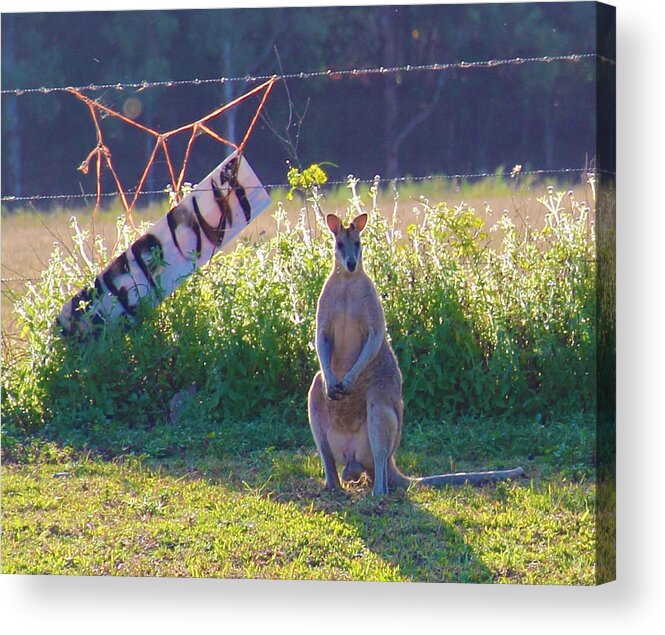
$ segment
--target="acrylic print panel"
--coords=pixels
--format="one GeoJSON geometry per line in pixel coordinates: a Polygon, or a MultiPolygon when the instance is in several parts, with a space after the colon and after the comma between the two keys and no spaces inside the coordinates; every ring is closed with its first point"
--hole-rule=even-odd
{"type": "Polygon", "coordinates": [[[79,291],[66,303],[57,319],[58,326],[64,335],[86,339],[122,318],[134,323],[142,302],[154,307],[164,298],[169,296],[195,271],[210,260],[217,250],[229,242],[270,204],[270,199],[247,162],[234,152],[143,234],[96,276],[92,285],[79,291]]]}
{"type": "Polygon", "coordinates": [[[15,574],[591,585],[614,579],[615,263],[615,82],[614,9],[600,3],[574,2],[113,12],[4,13],[2,82],[3,344],[2,403],[2,573],[15,574]],[[76,310],[100,318],[95,338],[62,338],[54,325],[75,294],[94,285],[126,253],[130,275],[98,296],[81,297],[76,310]],[[236,185],[227,183],[234,229],[247,228],[218,247],[222,157],[234,152],[252,173],[237,179],[252,207],[267,210],[247,219],[236,185]],[[137,301],[163,273],[184,263],[180,245],[193,264],[155,303],[137,301]],[[172,207],[165,187],[201,184],[172,207]],[[136,230],[128,223],[119,184],[142,183],[128,188],[136,230]],[[122,296],[136,315],[114,320],[122,296]],[[90,147],[101,162],[77,172],[90,147]],[[251,91],[275,77],[269,97],[251,91]],[[168,133],[187,127],[197,134],[172,140],[168,133]],[[161,139],[169,139],[169,156],[155,150],[161,139]],[[70,87],[86,95],[96,106],[76,100],[70,87]],[[103,317],[94,302],[109,302],[103,317]]]}

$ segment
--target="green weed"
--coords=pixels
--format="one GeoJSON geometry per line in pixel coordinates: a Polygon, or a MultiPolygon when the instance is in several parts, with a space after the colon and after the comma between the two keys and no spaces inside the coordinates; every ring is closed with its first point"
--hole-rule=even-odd
{"type": "MultiPolygon", "coordinates": [[[[155,429],[166,431],[157,453],[174,451],[185,436],[206,438],[210,447],[258,447],[266,436],[278,447],[295,447],[307,438],[305,396],[317,365],[314,347],[315,305],[331,259],[329,238],[317,215],[304,210],[294,225],[277,206],[274,237],[254,246],[247,239],[194,275],[157,309],[145,311],[139,324],[129,330],[107,327],[97,340],[84,344],[63,340],[52,327],[62,305],[135,237],[121,220],[113,255],[101,239],[93,239],[72,223],[73,251],[55,251],[39,282],[32,284],[16,301],[19,330],[27,345],[17,358],[6,359],[2,380],[3,438],[42,430],[94,446],[116,436],[152,437],[155,429]],[[178,426],[171,422],[172,399],[191,385],[195,392],[185,395],[178,426]],[[251,421],[263,422],[254,436],[251,421]],[[251,422],[239,429],[233,428],[238,421],[251,422]]],[[[414,222],[402,232],[396,215],[378,208],[376,185],[361,196],[350,181],[349,217],[370,204],[372,220],[364,234],[365,264],[382,297],[389,333],[404,376],[404,400],[409,422],[465,415],[536,419],[545,424],[556,414],[593,411],[595,404],[595,247],[589,209],[571,196],[548,189],[542,200],[547,210],[542,228],[517,227],[506,214],[489,227],[484,216],[463,204],[454,207],[421,199],[414,222]]]]}
{"type": "Polygon", "coordinates": [[[316,300],[330,266],[331,246],[320,216],[327,203],[320,191],[305,191],[305,208],[294,222],[278,204],[269,238],[252,244],[248,238],[198,272],[155,310],[146,310],[132,329],[106,327],[97,340],[83,344],[64,340],[51,328],[63,304],[136,237],[119,219],[115,250],[72,224],[72,248],[58,247],[39,280],[14,299],[23,346],[3,352],[2,397],[3,512],[2,573],[167,576],[591,584],[595,581],[595,245],[591,210],[567,193],[543,189],[544,217],[538,225],[517,224],[506,213],[493,220],[490,212],[420,198],[408,224],[403,222],[397,200],[386,210],[376,184],[361,192],[353,179],[345,202],[348,218],[368,208],[372,219],[363,235],[365,265],[381,293],[389,333],[403,372],[406,416],[398,463],[407,474],[416,476],[446,471],[523,466],[530,480],[482,488],[414,489],[373,500],[367,481],[351,485],[342,493],[322,492],[322,470],[306,419],[306,394],[317,364],[313,341],[316,300]]]}

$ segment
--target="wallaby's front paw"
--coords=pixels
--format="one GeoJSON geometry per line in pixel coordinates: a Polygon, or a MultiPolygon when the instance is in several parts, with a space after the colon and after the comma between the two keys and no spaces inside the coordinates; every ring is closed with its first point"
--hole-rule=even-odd
{"type": "Polygon", "coordinates": [[[353,389],[354,379],[345,378],[338,384],[337,389],[341,395],[350,395],[353,389]]]}
{"type": "Polygon", "coordinates": [[[325,381],[325,389],[326,395],[329,399],[334,400],[338,400],[342,395],[339,388],[340,386],[339,382],[331,383],[325,381]]]}
{"type": "Polygon", "coordinates": [[[325,392],[327,397],[332,400],[338,400],[351,394],[353,386],[355,380],[352,378],[346,377],[340,381],[337,381],[335,377],[330,381],[324,380],[325,386],[325,392]]]}
{"type": "Polygon", "coordinates": [[[327,387],[326,393],[329,399],[334,400],[339,400],[351,394],[351,388],[346,383],[340,382],[332,386],[327,387]]]}
{"type": "Polygon", "coordinates": [[[328,389],[327,394],[330,400],[338,400],[344,397],[346,393],[342,392],[341,387],[340,389],[340,384],[336,384],[336,385],[328,389]]]}

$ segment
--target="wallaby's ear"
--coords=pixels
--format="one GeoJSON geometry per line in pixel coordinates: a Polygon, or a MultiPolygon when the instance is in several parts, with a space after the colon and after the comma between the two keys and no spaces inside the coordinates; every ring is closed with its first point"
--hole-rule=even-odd
{"type": "Polygon", "coordinates": [[[368,218],[368,213],[363,213],[354,219],[351,225],[358,233],[362,232],[366,225],[368,218]]]}
{"type": "Polygon", "coordinates": [[[342,225],[341,221],[336,215],[331,213],[327,215],[326,220],[329,228],[333,234],[337,235],[342,225]]]}

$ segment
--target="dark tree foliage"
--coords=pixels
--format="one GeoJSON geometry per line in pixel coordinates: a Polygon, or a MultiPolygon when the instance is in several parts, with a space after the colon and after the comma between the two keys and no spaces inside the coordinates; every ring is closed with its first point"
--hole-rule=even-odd
{"type": "MultiPolygon", "coordinates": [[[[340,69],[417,65],[446,62],[595,52],[595,2],[545,4],[435,5],[163,11],[4,14],[2,21],[2,86],[5,90],[135,82],[236,77],[340,69]]],[[[275,88],[266,107],[272,126],[261,120],[249,144],[247,155],[265,183],[284,182],[288,152],[279,139],[289,118],[289,102],[303,116],[298,152],[303,163],[329,161],[341,167],[332,179],[351,173],[361,177],[481,172],[515,164],[543,168],[579,167],[595,153],[595,64],[590,60],[469,69],[295,79],[275,88]]],[[[2,192],[3,196],[94,192],[94,176],[84,176],[75,170],[97,141],[86,107],[66,92],[2,95],[2,192]]],[[[159,88],[92,91],[88,94],[156,129],[165,130],[192,121],[255,85],[251,82],[240,81],[159,88]]],[[[136,181],[151,149],[149,138],[109,119],[105,124],[115,163],[128,184],[136,181]]],[[[199,141],[192,158],[189,180],[195,182],[220,160],[225,151],[207,139],[199,141]]],[[[218,132],[237,141],[252,115],[254,103],[249,102],[217,123],[218,132]]],[[[150,174],[148,189],[162,189],[168,181],[165,166],[158,163],[150,174]]]]}

